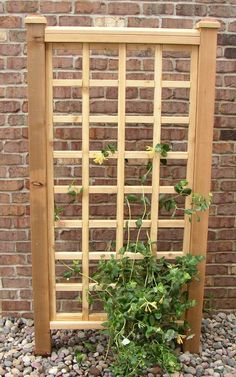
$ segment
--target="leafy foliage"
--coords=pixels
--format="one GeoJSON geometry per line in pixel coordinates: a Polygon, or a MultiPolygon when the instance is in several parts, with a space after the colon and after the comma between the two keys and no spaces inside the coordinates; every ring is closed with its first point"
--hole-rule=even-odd
{"type": "MultiPolygon", "coordinates": [[[[148,368],[158,365],[165,372],[172,373],[180,368],[175,352],[176,344],[182,345],[184,339],[194,337],[190,332],[188,323],[183,320],[185,311],[194,306],[197,302],[188,298],[188,285],[192,280],[197,278],[197,265],[204,259],[200,256],[193,256],[189,254],[176,258],[174,262],[166,260],[165,258],[157,259],[152,247],[156,240],[151,240],[147,231],[147,241],[139,241],[144,219],[150,219],[150,201],[143,191],[141,195],[130,194],[125,197],[125,202],[128,208],[129,219],[124,223],[127,231],[127,241],[119,251],[119,258],[99,261],[99,266],[93,278],[89,278],[95,283],[95,290],[89,300],[90,304],[95,296],[102,301],[107,315],[107,320],[104,324],[109,335],[109,343],[117,356],[112,368],[115,377],[133,377],[140,376],[147,372],[148,368]],[[141,214],[136,220],[137,237],[135,242],[131,242],[129,224],[131,217],[131,204],[142,204],[143,209],[141,214]],[[139,254],[140,259],[134,259],[135,255],[139,254]],[[133,257],[129,258],[130,252],[133,257]],[[97,286],[101,287],[98,291],[97,286]]],[[[194,214],[199,219],[198,213],[207,210],[211,203],[211,194],[207,197],[192,192],[187,180],[181,180],[174,186],[175,196],[160,195],[159,206],[175,216],[177,210],[189,216],[190,222],[194,214]],[[179,197],[188,197],[189,208],[180,208],[177,203],[179,197]]],[[[144,185],[152,171],[153,167],[152,160],[157,152],[163,165],[167,163],[167,156],[170,149],[169,144],[156,144],[156,147],[147,147],[150,159],[146,167],[146,172],[141,178],[141,184],[144,185]]],[[[109,144],[95,156],[94,163],[102,164],[112,154],[116,152],[116,145],[109,144]]],[[[72,266],[68,266],[63,276],[67,279],[79,276],[83,276],[78,261],[73,261],[72,266]]],[[[76,194],[73,182],[69,187],[68,194],[75,198],[76,194]]],[[[79,351],[76,357],[78,362],[83,362],[83,356],[79,351]]],[[[115,244],[113,240],[111,247],[115,244]]]]}
{"type": "MultiPolygon", "coordinates": [[[[108,316],[108,321],[104,324],[107,328],[117,358],[113,366],[114,376],[141,376],[144,370],[158,364],[166,371],[173,372],[180,368],[174,350],[177,343],[181,344],[189,325],[185,321],[181,324],[177,321],[181,320],[186,310],[197,303],[188,299],[186,286],[197,274],[197,265],[203,257],[190,255],[176,258],[176,263],[171,263],[163,258],[157,261],[152,254],[150,243],[145,243],[138,242],[136,249],[143,256],[142,260],[133,260],[125,256],[122,249],[120,259],[111,258],[109,261],[101,260],[94,278],[98,283],[102,290],[96,293],[103,302],[105,310],[108,316]]],[[[130,245],[128,252],[134,252],[134,245],[130,245]]]]}

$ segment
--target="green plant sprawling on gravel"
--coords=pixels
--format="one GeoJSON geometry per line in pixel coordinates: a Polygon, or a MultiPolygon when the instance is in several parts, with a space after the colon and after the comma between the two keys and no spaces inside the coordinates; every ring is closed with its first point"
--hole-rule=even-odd
{"type": "MultiPolygon", "coordinates": [[[[187,255],[177,257],[174,262],[164,258],[158,259],[153,246],[158,240],[151,240],[148,231],[146,231],[146,240],[140,240],[144,220],[150,219],[151,213],[150,209],[151,204],[143,189],[142,194],[136,195],[132,194],[125,196],[125,203],[128,209],[128,218],[126,222],[127,239],[116,258],[112,257],[108,260],[101,259],[97,270],[91,280],[96,285],[92,296],[101,300],[107,316],[107,320],[104,325],[109,336],[109,345],[113,350],[116,357],[111,368],[115,377],[132,377],[144,375],[149,368],[158,366],[165,372],[170,373],[180,369],[175,350],[177,345],[181,345],[185,339],[189,339],[194,336],[184,318],[185,311],[197,304],[188,298],[188,284],[198,276],[197,264],[204,259],[200,256],[187,255]],[[143,207],[142,212],[135,221],[137,237],[135,242],[131,241],[129,221],[131,221],[131,206],[134,202],[143,207]]],[[[211,194],[206,197],[192,192],[187,180],[180,180],[174,187],[175,194],[171,196],[160,194],[159,207],[170,213],[173,218],[177,213],[188,217],[191,222],[194,216],[198,222],[200,220],[199,213],[208,209],[211,203],[211,194]],[[188,206],[179,207],[179,197],[189,197],[187,202],[188,206]]],[[[152,160],[156,155],[165,166],[170,148],[168,144],[158,144],[154,147],[147,146],[149,158],[145,174],[140,178],[141,186],[145,184],[153,168],[152,160]]],[[[97,152],[94,159],[95,164],[101,164],[116,152],[116,145],[108,144],[101,152],[97,152]]],[[[63,274],[66,279],[82,275],[78,261],[73,261],[72,266],[67,266],[68,271],[63,274]]],[[[78,193],[73,182],[68,189],[68,193],[75,201],[78,193]]],[[[56,221],[60,220],[61,208],[54,207],[58,210],[55,213],[56,221]]],[[[92,302],[90,295],[88,300],[92,302]]]]}

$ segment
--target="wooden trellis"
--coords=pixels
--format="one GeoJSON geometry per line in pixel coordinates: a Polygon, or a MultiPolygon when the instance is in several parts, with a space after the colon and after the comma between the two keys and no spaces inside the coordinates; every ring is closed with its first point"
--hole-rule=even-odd
{"type": "MultiPolygon", "coordinates": [[[[161,125],[180,124],[188,126],[188,147],[186,152],[169,152],[167,159],[182,159],[187,161],[187,180],[194,191],[207,196],[210,190],[210,182],[214,102],[216,39],[219,23],[211,20],[200,21],[195,30],[181,29],[93,28],[71,27],[46,27],[46,18],[39,16],[26,17],[28,48],[29,137],[30,144],[31,229],[36,352],[41,354],[50,353],[50,329],[100,328],[104,318],[104,313],[90,313],[87,296],[87,291],[93,287],[89,280],[89,261],[99,259],[103,254],[107,260],[114,252],[90,252],[89,247],[89,228],[116,228],[116,254],[123,245],[124,213],[124,194],[129,193],[139,193],[143,190],[152,195],[151,220],[143,221],[145,227],[150,228],[151,240],[157,240],[157,228],[184,228],[183,252],[166,252],[155,250],[157,257],[163,256],[170,258],[190,252],[197,255],[206,253],[208,222],[208,213],[203,213],[200,224],[194,221],[190,224],[188,219],[158,219],[158,198],[160,193],[174,193],[174,186],[158,186],[160,171],[160,158],[156,155],[153,161],[153,186],[125,186],[124,177],[124,158],[148,158],[148,151],[125,151],[125,125],[139,121],[138,116],[126,115],[125,100],[126,87],[154,88],[154,110],[152,115],[142,117],[140,122],[153,125],[153,146],[160,142],[161,125]],[[89,186],[89,159],[94,157],[94,151],[89,151],[89,125],[91,123],[118,123],[118,151],[111,157],[117,159],[117,186],[89,186]],[[82,220],[67,220],[54,224],[54,193],[66,193],[68,187],[60,185],[54,186],[53,179],[53,158],[82,158],[82,220]],[[54,79],[52,67],[52,49],[62,44],[69,46],[82,43],[82,79],[54,79]],[[118,46],[118,80],[90,79],[89,68],[91,45],[112,43],[118,46]],[[154,49],[154,80],[126,80],[126,51],[128,44],[150,44],[154,49]],[[191,58],[190,81],[168,81],[162,79],[162,51],[188,51],[191,58]],[[82,88],[82,115],[57,115],[53,113],[53,86],[77,86],[82,88]],[[53,150],[53,122],[69,122],[82,123],[82,151],[69,151],[53,150]],[[118,115],[91,115],[89,105],[89,87],[118,87],[118,115]],[[189,109],[189,116],[163,116],[161,107],[162,99],[162,88],[190,88],[189,109]],[[90,193],[108,193],[117,194],[117,218],[113,220],[95,220],[89,218],[89,197],[90,193]],[[54,226],[82,229],[82,252],[54,252],[54,226]],[[83,274],[82,283],[55,283],[55,259],[77,259],[82,261],[83,274]],[[82,312],[73,314],[56,312],[56,291],[82,291],[82,312]]],[[[190,296],[198,301],[198,305],[186,314],[196,336],[186,343],[186,348],[197,353],[199,348],[205,269],[205,261],[199,266],[200,282],[192,283],[189,290],[190,296]]],[[[130,226],[135,228],[135,222],[131,221],[130,226]]]]}

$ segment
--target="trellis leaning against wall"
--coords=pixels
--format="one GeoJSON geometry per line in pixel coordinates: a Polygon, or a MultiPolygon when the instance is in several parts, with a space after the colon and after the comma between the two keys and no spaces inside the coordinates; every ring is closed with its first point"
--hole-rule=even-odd
{"type": "MultiPolygon", "coordinates": [[[[201,20],[195,30],[181,29],[90,28],[74,27],[46,27],[46,19],[41,16],[30,16],[26,18],[27,27],[28,57],[29,128],[30,150],[31,232],[36,352],[40,354],[50,353],[51,347],[50,329],[59,329],[100,328],[105,316],[101,313],[89,313],[87,291],[92,286],[89,282],[89,260],[99,259],[105,252],[89,252],[89,229],[99,227],[116,228],[116,251],[123,245],[124,214],[123,207],[125,193],[141,192],[141,187],[124,185],[124,159],[128,157],[133,158],[147,158],[147,151],[125,151],[125,125],[139,120],[125,113],[125,95],[127,86],[154,88],[154,111],[152,116],[142,116],[142,123],[153,123],[153,145],[160,143],[161,124],[185,124],[188,128],[188,147],[186,152],[168,152],[168,159],[187,159],[187,180],[194,191],[206,196],[210,190],[210,181],[214,102],[216,39],[219,23],[213,20],[201,20]],[[82,228],[82,251],[76,253],[68,252],[54,253],[54,214],[54,193],[66,193],[67,186],[54,186],[53,177],[53,158],[82,158],[82,220],[65,220],[61,226],[68,228],[82,228]],[[89,186],[89,159],[93,157],[93,152],[89,151],[89,122],[118,122],[118,149],[113,158],[117,158],[117,186],[89,186]],[[118,49],[118,80],[90,80],[89,71],[90,49],[96,43],[115,44],[118,49]],[[52,49],[62,44],[69,47],[79,43],[82,47],[82,79],[73,80],[65,79],[61,80],[53,79],[52,62],[52,49]],[[126,49],[128,44],[150,44],[154,50],[154,80],[126,80],[126,49]],[[162,51],[188,51],[191,58],[190,81],[167,81],[162,79],[162,51]],[[53,121],[82,123],[82,151],[53,151],[53,121]],[[53,115],[53,86],[72,86],[82,87],[82,115],[53,115]],[[104,115],[90,116],[89,99],[89,87],[118,86],[118,116],[104,115]],[[170,117],[162,116],[162,87],[173,88],[190,88],[189,113],[187,117],[170,117]],[[117,220],[90,220],[89,215],[89,193],[117,193],[117,220]],[[59,284],[55,283],[55,259],[82,259],[83,274],[82,284],[68,282],[59,284]],[[82,313],[56,313],[56,291],[69,291],[78,290],[82,291],[82,313]]],[[[143,188],[152,195],[151,220],[146,220],[144,225],[150,228],[152,241],[157,239],[157,228],[184,228],[183,250],[179,255],[189,253],[206,255],[208,221],[208,213],[203,214],[199,223],[194,221],[190,224],[187,218],[163,220],[158,219],[158,197],[160,193],[174,193],[173,186],[159,186],[154,184],[143,188]]],[[[190,297],[198,300],[198,305],[186,314],[196,336],[186,343],[186,348],[193,352],[198,352],[199,348],[205,271],[205,261],[199,267],[200,281],[192,284],[189,289],[190,297]]],[[[158,180],[160,169],[160,161],[157,155],[153,162],[153,182],[158,180]]],[[[156,250],[157,257],[164,256],[172,259],[176,256],[175,252],[163,252],[156,250]]],[[[106,259],[112,254],[106,254],[106,259]]]]}

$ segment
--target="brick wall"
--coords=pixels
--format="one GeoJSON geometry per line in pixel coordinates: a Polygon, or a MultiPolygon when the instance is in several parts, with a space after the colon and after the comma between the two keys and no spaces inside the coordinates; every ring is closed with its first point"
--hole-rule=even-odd
{"type": "MultiPolygon", "coordinates": [[[[31,295],[31,284],[29,214],[27,119],[26,80],[26,53],[24,19],[27,14],[39,12],[47,17],[49,25],[98,26],[163,27],[192,28],[199,19],[206,16],[218,18],[222,25],[218,40],[216,104],[215,109],[214,154],[212,161],[212,188],[214,199],[211,211],[208,248],[206,286],[206,294],[215,308],[228,310],[236,308],[236,237],[235,224],[236,206],[235,202],[236,178],[235,142],[236,138],[235,120],[236,108],[235,100],[236,88],[236,50],[235,46],[236,36],[236,0],[218,1],[208,1],[204,0],[194,1],[120,1],[110,0],[96,1],[16,1],[0,1],[0,68],[0,152],[0,271],[2,287],[2,312],[14,315],[19,313],[26,316],[31,315],[32,308],[31,295]]],[[[54,64],[60,70],[79,69],[81,61],[68,56],[59,56],[54,64]]],[[[68,129],[66,133],[59,129],[56,135],[61,146],[69,140],[74,144],[79,136],[78,130],[68,129]]],[[[57,172],[64,182],[74,174],[79,176],[80,167],[59,166],[57,172]]],[[[104,106],[103,96],[109,101],[111,107],[116,94],[112,87],[108,93],[94,92],[92,97],[102,99],[93,106],[104,106]]],[[[137,93],[130,89],[129,98],[138,100],[148,113],[148,92],[137,93]]],[[[95,68],[102,77],[107,69],[106,60],[96,59],[95,68]]],[[[99,140],[111,138],[109,133],[100,130],[93,133],[95,141],[100,147],[99,140]]],[[[93,214],[104,216],[111,210],[102,205],[93,214]]],[[[139,71],[138,58],[130,62],[130,70],[139,71]]],[[[61,239],[73,241],[76,231],[70,235],[66,232],[62,233],[61,239]]],[[[59,112],[71,103],[70,99],[66,103],[58,100],[59,112]]],[[[181,175],[182,167],[173,167],[176,178],[181,175]]],[[[66,92],[58,89],[57,98],[66,96],[66,92]]],[[[106,174],[114,175],[114,170],[111,163],[106,174]]],[[[182,103],[183,96],[179,93],[173,98],[182,103]]],[[[144,130],[139,137],[149,139],[148,132],[144,130]]],[[[137,174],[137,168],[130,166],[130,175],[137,174]]],[[[179,68],[179,73],[185,71],[183,63],[179,68]]],[[[73,93],[68,93],[68,99],[73,98],[73,93]]],[[[99,177],[100,173],[96,170],[93,175],[99,177]]],[[[100,202],[97,196],[95,203],[100,202]]],[[[108,238],[113,235],[108,232],[108,238]]],[[[132,129],[130,132],[132,142],[132,129]]],[[[79,210],[73,214],[77,215],[79,210]]]]}

